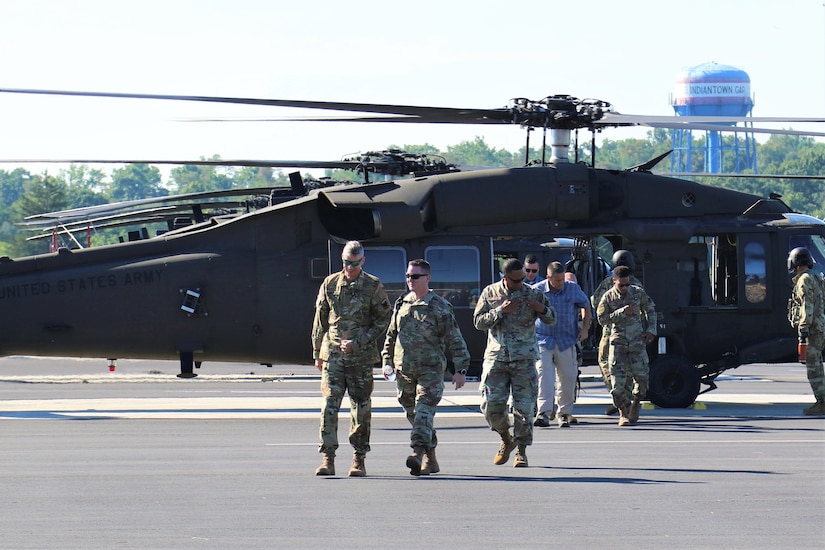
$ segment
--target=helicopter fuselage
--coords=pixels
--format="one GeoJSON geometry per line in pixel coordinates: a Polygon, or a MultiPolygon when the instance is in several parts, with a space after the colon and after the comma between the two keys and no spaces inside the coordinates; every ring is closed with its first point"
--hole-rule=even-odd
{"type": "Polygon", "coordinates": [[[784,265],[789,248],[802,245],[824,248],[825,226],[821,220],[793,213],[778,198],[764,199],[744,193],[646,173],[598,170],[575,163],[552,166],[445,174],[400,181],[325,189],[222,222],[206,223],[181,231],[133,242],[0,261],[0,354],[9,355],[70,356],[252,362],[309,362],[312,358],[309,336],[316,293],[322,277],[340,268],[340,251],[345,240],[361,239],[366,247],[366,270],[380,277],[391,294],[403,292],[406,262],[421,256],[433,265],[432,287],[452,302],[474,359],[481,359],[485,336],[472,328],[472,307],[481,289],[499,278],[498,259],[524,253],[515,243],[526,240],[539,246],[543,270],[552,250],[543,244],[565,237],[576,237],[580,249],[574,262],[579,281],[589,294],[606,271],[598,264],[619,248],[631,250],[637,258],[636,273],[655,302],[659,316],[658,339],[650,348],[651,362],[666,356],[697,367],[701,380],[710,384],[719,372],[742,363],[785,360],[792,356],[795,338],[784,316],[790,285],[784,265]]]}

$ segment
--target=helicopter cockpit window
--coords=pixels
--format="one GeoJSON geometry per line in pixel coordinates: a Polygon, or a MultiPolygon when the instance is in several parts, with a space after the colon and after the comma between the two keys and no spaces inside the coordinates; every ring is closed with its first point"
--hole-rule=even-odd
{"type": "Polygon", "coordinates": [[[465,308],[474,307],[480,292],[480,263],[479,250],[473,247],[455,246],[433,246],[425,249],[425,258],[431,265],[432,271],[430,281],[432,290],[451,302],[455,308],[465,308]]]}
{"type": "Polygon", "coordinates": [[[767,293],[766,276],[767,278],[766,253],[763,244],[756,242],[748,242],[744,248],[745,284],[745,297],[749,303],[760,303],[765,300],[767,293]]]}
{"type": "Polygon", "coordinates": [[[364,269],[369,273],[378,277],[383,284],[392,304],[400,295],[406,291],[406,285],[405,276],[407,264],[406,251],[400,247],[365,247],[365,256],[366,260],[364,269]]]}

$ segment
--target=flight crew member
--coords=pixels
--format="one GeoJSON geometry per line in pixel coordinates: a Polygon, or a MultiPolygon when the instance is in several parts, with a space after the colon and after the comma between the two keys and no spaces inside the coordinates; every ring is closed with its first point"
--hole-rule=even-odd
{"type": "Polygon", "coordinates": [[[494,459],[494,464],[501,465],[507,462],[512,451],[517,447],[513,467],[527,467],[526,446],[531,445],[533,436],[533,421],[538,393],[536,363],[538,358],[535,325],[536,318],[549,325],[555,324],[556,314],[541,290],[522,284],[525,276],[521,262],[513,257],[504,262],[502,280],[489,285],[482,290],[473,314],[474,325],[477,329],[488,332],[480,387],[482,398],[481,409],[490,428],[499,433],[501,440],[500,448],[494,459]],[[512,436],[507,403],[512,392],[514,423],[512,436]]]}
{"type": "Polygon", "coordinates": [[[524,262],[524,269],[525,275],[524,284],[535,286],[544,280],[539,274],[540,268],[538,258],[535,254],[526,254],[524,262]]]}
{"type": "Polygon", "coordinates": [[[458,327],[451,303],[429,289],[431,265],[423,259],[409,261],[406,274],[408,293],[397,300],[393,309],[383,349],[383,364],[392,366],[396,372],[397,397],[412,428],[410,442],[413,452],[406,460],[406,465],[414,476],[436,473],[440,470],[435,453],[437,439],[434,421],[437,406],[443,396],[445,371],[448,363],[445,350],[449,350],[455,369],[452,380],[457,390],[463,387],[470,357],[465,341],[458,327]]]}
{"type": "Polygon", "coordinates": [[[657,317],[654,304],[642,287],[630,284],[631,270],[626,266],[620,266],[613,269],[614,287],[603,295],[597,309],[598,321],[605,327],[610,326],[609,349],[609,363],[612,387],[611,392],[614,404],[620,414],[619,427],[634,423],[638,420],[641,400],[648,390],[649,368],[646,347],[655,339],[657,327],[657,317]]]}
{"type": "Polygon", "coordinates": [[[541,427],[548,427],[552,416],[556,416],[559,427],[569,427],[571,423],[578,423],[572,414],[575,398],[576,383],[578,378],[577,343],[587,338],[591,321],[591,310],[589,298],[577,283],[565,281],[564,267],[558,262],[553,262],[547,266],[547,278],[534,287],[543,292],[556,314],[556,323],[548,326],[539,318],[535,324],[540,355],[536,365],[538,376],[538,386],[537,415],[533,425],[541,427]],[[583,315],[583,322],[579,323],[580,315],[583,315]]]}
{"type": "MultiPolygon", "coordinates": [[[[597,354],[597,360],[608,394],[612,389],[610,370],[608,362],[610,326],[602,326],[601,336],[597,354]]],[[[627,266],[631,269],[630,282],[633,285],[642,287],[641,282],[632,274],[635,267],[635,261],[631,252],[627,250],[617,250],[612,257],[613,268],[620,266],[627,266]]],[[[591,297],[591,304],[594,311],[596,310],[604,293],[614,287],[614,282],[611,272],[600,284],[591,297]]],[[[605,414],[610,415],[618,413],[618,409],[612,404],[605,409],[605,414]]]]}
{"type": "Polygon", "coordinates": [[[373,388],[373,365],[379,361],[378,341],[383,335],[389,323],[390,305],[383,285],[379,279],[363,270],[365,259],[363,246],[357,241],[349,241],[342,251],[343,270],[325,278],[319,289],[312,332],[313,357],[317,368],[322,373],[321,388],[324,399],[320,422],[320,452],[324,455],[315,475],[335,475],[334,459],[338,444],[338,417],[341,403],[345,392],[349,394],[351,411],[349,441],[354,449],[353,463],[348,476],[361,477],[366,475],[364,459],[370,449],[371,413],[371,395],[373,388]]]}
{"type": "Polygon", "coordinates": [[[794,287],[788,303],[788,316],[792,326],[798,331],[799,341],[807,343],[807,356],[805,360],[807,376],[815,398],[815,404],[803,410],[806,415],[825,415],[825,375],[823,371],[822,350],[825,337],[825,307],[822,287],[817,275],[810,271],[815,263],[807,248],[797,247],[791,251],[787,260],[788,270],[794,274],[793,281],[794,287]]]}

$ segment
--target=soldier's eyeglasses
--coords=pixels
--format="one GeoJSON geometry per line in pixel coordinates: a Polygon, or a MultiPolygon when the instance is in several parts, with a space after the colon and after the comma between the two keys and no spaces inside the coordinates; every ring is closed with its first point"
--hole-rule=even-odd
{"type": "Polygon", "coordinates": [[[354,260],[349,260],[343,259],[343,263],[345,266],[349,266],[354,267],[359,266],[363,258],[362,259],[354,260]]]}
{"type": "Polygon", "coordinates": [[[621,282],[618,286],[621,288],[626,288],[632,285],[628,284],[630,283],[625,284],[621,284],[621,282]]]}
{"type": "Polygon", "coordinates": [[[508,276],[506,276],[506,278],[515,284],[519,284],[523,282],[523,278],[517,279],[512,278],[508,276]]]}
{"type": "Polygon", "coordinates": [[[533,269],[525,268],[525,272],[530,273],[537,273],[538,271],[538,269],[533,269]]]}
{"type": "Polygon", "coordinates": [[[426,274],[419,274],[421,273],[411,274],[407,273],[406,276],[407,279],[410,279],[417,280],[422,277],[426,276],[426,274]]]}

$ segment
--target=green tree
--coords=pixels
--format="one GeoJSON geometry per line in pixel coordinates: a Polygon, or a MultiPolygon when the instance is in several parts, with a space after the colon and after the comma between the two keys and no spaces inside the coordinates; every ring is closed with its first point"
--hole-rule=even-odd
{"type": "Polygon", "coordinates": [[[11,249],[10,244],[20,232],[20,228],[15,225],[16,217],[14,206],[24,192],[24,185],[31,177],[30,173],[23,169],[19,168],[9,172],[0,170],[0,255],[11,255],[11,249]]]}
{"type": "Polygon", "coordinates": [[[76,208],[101,204],[106,204],[108,200],[108,185],[106,181],[107,176],[101,169],[92,169],[87,165],[72,164],[68,169],[59,171],[60,177],[67,183],[69,192],[70,208],[76,208]]]}
{"type": "Polygon", "coordinates": [[[113,171],[110,198],[115,201],[126,201],[152,197],[168,196],[168,190],[161,185],[161,171],[156,167],[145,164],[130,164],[113,171]]]}
{"type": "MultiPolygon", "coordinates": [[[[235,186],[233,178],[236,167],[209,165],[183,165],[172,170],[170,174],[172,185],[176,193],[198,193],[231,189],[235,186]]],[[[217,161],[221,160],[219,155],[215,155],[207,159],[201,156],[201,160],[217,161]]]]}
{"type": "MultiPolygon", "coordinates": [[[[23,192],[13,206],[15,222],[23,221],[28,216],[67,209],[70,205],[68,186],[63,179],[45,173],[30,177],[24,182],[23,192]]],[[[27,241],[26,237],[31,236],[21,231],[17,231],[9,242],[9,250],[13,256],[23,256],[48,252],[47,240],[27,241]]]]}
{"type": "Polygon", "coordinates": [[[514,165],[513,154],[503,149],[497,149],[489,146],[482,137],[476,136],[474,140],[470,141],[464,141],[452,146],[448,146],[445,156],[448,162],[458,165],[460,167],[464,166],[483,167],[510,167],[514,165]]]}

